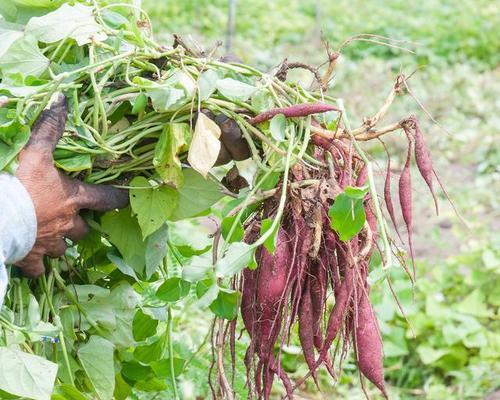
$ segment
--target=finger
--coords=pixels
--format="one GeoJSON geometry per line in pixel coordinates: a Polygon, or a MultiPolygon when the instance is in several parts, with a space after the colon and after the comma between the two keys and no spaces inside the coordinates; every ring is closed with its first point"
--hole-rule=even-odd
{"type": "Polygon", "coordinates": [[[75,201],[78,209],[88,209],[98,211],[106,211],[125,207],[129,203],[128,191],[121,189],[119,189],[109,185],[93,185],[77,181],[78,189],[75,201]]]}
{"type": "Polygon", "coordinates": [[[16,263],[15,265],[20,268],[21,273],[23,277],[30,278],[36,278],[44,274],[45,268],[43,262],[43,256],[38,254],[30,254],[24,259],[16,263]]]}
{"type": "Polygon", "coordinates": [[[67,232],[65,236],[74,242],[78,241],[88,234],[89,230],[89,228],[87,224],[83,218],[77,215],[74,219],[72,228],[67,232]]]}
{"type": "Polygon", "coordinates": [[[33,126],[30,138],[24,150],[30,150],[34,149],[52,154],[58,141],[62,135],[64,131],[67,114],[67,102],[65,97],[61,94],[52,101],[46,109],[44,109],[33,126]]]}
{"type": "Polygon", "coordinates": [[[67,245],[64,239],[62,237],[58,239],[56,239],[50,243],[50,248],[46,248],[46,254],[51,257],[55,258],[62,257],[67,249],[67,245]]]}

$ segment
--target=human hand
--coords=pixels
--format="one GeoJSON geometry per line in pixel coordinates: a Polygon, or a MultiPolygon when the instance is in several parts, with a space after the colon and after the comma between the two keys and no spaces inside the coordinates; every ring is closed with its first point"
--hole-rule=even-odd
{"type": "Polygon", "coordinates": [[[24,276],[29,277],[38,277],[44,273],[43,256],[58,257],[62,256],[66,249],[65,237],[77,242],[88,232],[88,226],[79,214],[80,209],[87,209],[99,211],[105,211],[126,206],[128,202],[128,191],[118,189],[108,185],[92,185],[71,179],[54,166],[52,153],[64,131],[67,114],[67,106],[66,99],[61,95],[49,108],[43,111],[33,127],[29,141],[19,155],[19,165],[16,172],[16,176],[25,187],[30,195],[34,205],[37,222],[37,234],[34,246],[28,255],[16,264],[21,269],[24,276]]]}

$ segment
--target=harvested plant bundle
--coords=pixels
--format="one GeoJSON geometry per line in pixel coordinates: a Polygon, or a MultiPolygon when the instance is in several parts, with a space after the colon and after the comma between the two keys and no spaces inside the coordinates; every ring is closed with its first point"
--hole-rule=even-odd
{"type": "MultiPolygon", "coordinates": [[[[281,380],[290,399],[300,382],[292,382],[281,364],[281,347],[292,339],[295,323],[310,376],[317,382],[317,370],[323,365],[335,380],[336,361],[344,359],[352,345],[360,372],[387,397],[383,376],[382,345],[374,312],[369,300],[368,263],[380,237],[385,267],[392,267],[392,250],[375,187],[372,166],[358,142],[371,140],[403,128],[408,139],[408,156],[399,180],[399,199],[408,234],[408,245],[413,259],[410,167],[413,153],[419,171],[434,197],[431,158],[415,116],[379,128],[375,128],[407,83],[403,75],[398,76],[381,110],[356,129],[351,129],[342,102],[324,93],[339,54],[330,53],[328,69],[323,77],[313,68],[317,92],[286,80],[287,70],[297,65],[284,62],[277,74],[265,73],[244,64],[224,62],[207,53],[192,49],[177,35],[173,47],[160,46],[153,41],[147,14],[127,4],[88,6],[78,2],[74,5],[65,4],[48,14],[30,19],[25,27],[13,25],[1,36],[9,44],[0,51],[1,84],[0,169],[14,169],[16,155],[28,140],[31,127],[54,94],[63,92],[70,103],[66,129],[53,156],[58,167],[75,177],[91,183],[106,183],[131,188],[130,218],[139,223],[143,241],[154,236],[167,220],[179,220],[199,215],[225,195],[235,198],[226,204],[227,213],[214,240],[212,264],[205,261],[200,274],[200,255],[192,256],[177,283],[186,297],[191,283],[209,279],[216,295],[224,290],[241,289],[241,319],[251,339],[245,360],[248,371],[250,395],[269,399],[274,378],[281,380]],[[220,183],[214,176],[212,167],[250,158],[256,172],[245,181],[234,166],[220,183]],[[185,188],[205,184],[217,185],[218,193],[202,200],[187,210],[185,188]]],[[[229,331],[234,363],[234,315],[226,328],[220,322],[217,336],[219,389],[223,396],[233,397],[223,364],[225,336],[229,331]]],[[[125,248],[111,236],[107,239],[121,252],[127,267],[125,275],[146,281],[155,277],[155,266],[125,256],[125,248]]],[[[390,189],[390,166],[388,162],[384,198],[390,218],[396,224],[390,189]]],[[[115,263],[124,262],[114,254],[110,259],[115,263]]],[[[69,301],[78,302],[68,293],[69,301]]]]}

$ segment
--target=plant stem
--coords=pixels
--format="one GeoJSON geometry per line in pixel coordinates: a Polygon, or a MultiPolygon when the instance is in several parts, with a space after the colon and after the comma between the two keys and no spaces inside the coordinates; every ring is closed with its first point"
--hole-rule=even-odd
{"type": "Polygon", "coordinates": [[[172,329],[173,322],[172,311],[169,303],[167,310],[168,309],[167,333],[167,336],[169,351],[170,371],[172,384],[174,395],[176,400],[180,398],[179,397],[177,386],[175,373],[174,354],[172,335],[173,327],[172,329]]]}
{"type": "Polygon", "coordinates": [[[371,163],[363,150],[352,133],[344,104],[342,99],[338,99],[337,102],[341,111],[343,123],[344,121],[345,130],[349,135],[356,150],[365,163],[369,185],[370,194],[375,210],[376,218],[380,233],[380,236],[384,245],[385,261],[383,268],[384,270],[390,268],[392,265],[392,254],[386,231],[383,217],[376,189],[374,177],[371,163]]]}

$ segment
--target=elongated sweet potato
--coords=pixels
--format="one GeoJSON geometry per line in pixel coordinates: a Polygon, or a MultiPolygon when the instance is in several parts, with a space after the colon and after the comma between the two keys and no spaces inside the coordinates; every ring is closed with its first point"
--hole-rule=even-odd
{"type": "Polygon", "coordinates": [[[357,313],[357,320],[354,328],[356,353],[358,366],[362,374],[376,386],[381,391],[386,399],[387,395],[384,382],[383,357],[382,344],[378,327],[373,308],[370,303],[366,291],[362,290],[358,304],[357,313]]]}

